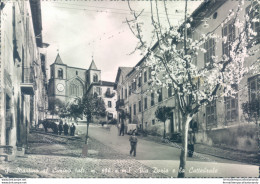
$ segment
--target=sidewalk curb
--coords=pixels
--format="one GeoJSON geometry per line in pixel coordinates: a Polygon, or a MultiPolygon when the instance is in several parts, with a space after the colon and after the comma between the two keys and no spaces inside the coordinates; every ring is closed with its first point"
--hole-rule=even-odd
{"type": "Polygon", "coordinates": [[[81,139],[81,137],[77,136],[69,136],[59,135],[50,133],[46,132],[48,133],[36,130],[30,130],[30,133],[37,133],[45,135],[48,135],[56,137],[65,138],[72,140],[79,139],[81,139]]]}
{"type": "MultiPolygon", "coordinates": [[[[218,157],[218,158],[230,160],[244,163],[245,164],[255,165],[258,166],[260,165],[260,161],[258,159],[258,161],[254,159],[247,159],[249,160],[241,159],[237,159],[218,155],[218,154],[207,153],[202,151],[195,151],[195,153],[197,153],[211,156],[218,157]]],[[[147,141],[149,141],[163,145],[176,148],[179,149],[180,149],[179,147],[172,145],[175,144],[176,144],[180,146],[180,147],[183,146],[179,143],[171,142],[167,143],[161,142],[163,141],[149,140],[145,139],[143,136],[139,136],[140,139],[147,141]]],[[[244,158],[244,154],[245,155],[247,154],[239,153],[239,155],[242,155],[238,157],[240,158],[244,158]]],[[[224,149],[216,147],[217,149],[221,149],[221,150],[225,151],[224,149]]],[[[202,145],[206,147],[210,147],[209,146],[201,144],[202,145]]],[[[195,143],[195,147],[196,149],[196,145],[195,143]]],[[[229,151],[227,152],[231,152],[233,151],[229,151]]],[[[198,145],[200,145],[199,143],[198,145]]],[[[238,150],[237,152],[239,152],[238,150]]]]}

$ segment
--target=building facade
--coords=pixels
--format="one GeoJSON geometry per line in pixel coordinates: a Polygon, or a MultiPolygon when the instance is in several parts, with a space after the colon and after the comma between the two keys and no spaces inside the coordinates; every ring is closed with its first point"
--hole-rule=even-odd
{"type": "Polygon", "coordinates": [[[41,24],[41,5],[40,0],[31,0],[29,1],[1,2],[1,9],[0,13],[1,17],[1,31],[0,38],[1,42],[0,57],[0,137],[0,157],[10,160],[16,157],[16,155],[23,154],[28,142],[28,137],[29,129],[43,119],[45,114],[47,93],[45,62],[46,53],[44,51],[41,34],[42,27],[41,24]]]}
{"type": "MultiPolygon", "coordinates": [[[[224,97],[210,103],[202,108],[196,115],[194,119],[198,125],[196,134],[197,142],[207,144],[249,151],[255,151],[258,149],[257,128],[254,122],[250,122],[246,121],[242,108],[242,103],[250,101],[258,101],[260,104],[259,86],[259,78],[260,74],[259,67],[259,52],[255,52],[255,54],[247,57],[245,62],[248,66],[257,65],[258,69],[244,76],[243,80],[236,86],[238,93],[235,97],[224,97]]],[[[158,106],[166,106],[173,107],[172,116],[166,123],[166,132],[171,138],[176,133],[180,132],[181,128],[181,115],[176,104],[176,100],[174,97],[172,86],[167,86],[159,88],[151,86],[151,74],[152,68],[145,66],[145,56],[124,78],[119,71],[116,81],[117,85],[119,115],[123,110],[129,113],[130,118],[126,120],[126,124],[133,123],[137,124],[140,129],[146,130],[152,134],[163,135],[163,123],[158,121],[155,116],[155,112],[158,106]]],[[[238,34],[238,28],[233,20],[225,21],[229,14],[231,9],[236,10],[238,6],[239,2],[229,1],[205,1],[192,14],[193,21],[188,32],[188,37],[194,41],[200,39],[201,35],[213,32],[222,37],[233,38],[238,34]]],[[[192,55],[194,64],[199,68],[203,68],[207,64],[212,62],[212,56],[216,56],[220,57],[227,53],[229,49],[226,43],[218,40],[209,40],[203,45],[206,52],[198,51],[198,55],[192,55]]],[[[259,13],[248,13],[250,8],[255,12],[259,12],[259,1],[246,1],[242,6],[242,11],[238,15],[240,20],[244,20],[247,14],[252,19],[259,19],[259,13]]],[[[254,40],[257,43],[248,50],[259,50],[259,39],[260,35],[259,22],[252,22],[252,28],[257,34],[254,40]]],[[[152,49],[156,52],[158,46],[156,43],[152,49]]],[[[183,45],[177,45],[177,49],[183,47],[183,45]]]]}
{"type": "Polygon", "coordinates": [[[98,69],[93,59],[88,69],[78,68],[69,66],[63,63],[59,54],[58,53],[54,63],[50,67],[51,72],[50,76],[49,85],[49,102],[55,99],[60,99],[63,103],[68,104],[66,103],[73,101],[77,97],[82,97],[85,93],[89,94],[93,94],[95,93],[104,100],[106,106],[107,116],[103,121],[107,121],[116,118],[117,114],[115,108],[116,98],[115,91],[113,91],[114,84],[113,82],[103,81],[101,79],[101,70],[98,69]]]}
{"type": "Polygon", "coordinates": [[[56,58],[54,63],[50,66],[50,70],[49,89],[49,97],[48,95],[49,101],[50,101],[54,99],[59,99],[66,104],[67,103],[74,100],[75,97],[81,97],[83,96],[86,84],[86,74],[87,70],[82,68],[78,68],[69,66],[63,63],[59,54],[58,54],[56,58]]]}
{"type": "Polygon", "coordinates": [[[99,82],[95,82],[90,85],[87,91],[87,94],[94,94],[102,98],[105,104],[106,112],[106,116],[105,118],[101,118],[95,121],[103,122],[107,122],[106,123],[114,119],[117,119],[116,103],[117,99],[116,91],[114,89],[114,84],[113,82],[103,81],[97,81],[99,82]]]}

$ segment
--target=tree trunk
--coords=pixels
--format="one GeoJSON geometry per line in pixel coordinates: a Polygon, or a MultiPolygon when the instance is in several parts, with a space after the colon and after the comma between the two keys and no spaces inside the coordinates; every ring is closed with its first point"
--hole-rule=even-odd
{"type": "Polygon", "coordinates": [[[164,121],[164,132],[163,137],[165,140],[166,136],[166,126],[164,121]]]}
{"type": "MultiPolygon", "coordinates": [[[[259,149],[260,147],[260,136],[259,135],[260,125],[257,118],[256,119],[256,137],[257,141],[256,139],[258,146],[259,149]]],[[[260,152],[258,151],[257,150],[257,154],[260,155],[260,152]]]]}
{"type": "Polygon", "coordinates": [[[189,114],[185,116],[183,116],[182,123],[182,145],[180,159],[180,163],[178,173],[178,178],[183,178],[185,177],[186,161],[188,149],[188,135],[189,123],[192,119],[192,116],[189,114]]]}
{"type": "Polygon", "coordinates": [[[89,126],[89,122],[87,122],[87,131],[86,135],[85,144],[87,144],[88,140],[88,132],[89,126]]]}

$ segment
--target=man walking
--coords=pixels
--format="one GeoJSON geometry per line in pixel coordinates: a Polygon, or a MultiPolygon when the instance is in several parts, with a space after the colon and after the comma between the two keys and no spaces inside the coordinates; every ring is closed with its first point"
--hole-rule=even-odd
{"type": "Polygon", "coordinates": [[[121,133],[123,137],[124,135],[124,131],[125,127],[124,129],[124,123],[122,121],[120,128],[120,134],[119,134],[121,137],[121,133]]]}
{"type": "Polygon", "coordinates": [[[134,153],[133,157],[134,156],[135,158],[136,154],[136,149],[138,140],[135,134],[135,132],[133,132],[133,133],[130,137],[129,139],[131,147],[130,154],[131,156],[133,151],[134,153]]]}

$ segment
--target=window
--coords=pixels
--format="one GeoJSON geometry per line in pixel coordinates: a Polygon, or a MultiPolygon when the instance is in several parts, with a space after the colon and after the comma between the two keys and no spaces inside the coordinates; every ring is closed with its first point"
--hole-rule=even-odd
{"type": "Polygon", "coordinates": [[[149,66],[149,79],[153,78],[152,77],[151,73],[152,71],[150,70],[152,70],[149,66]]]}
{"type": "Polygon", "coordinates": [[[51,78],[54,78],[54,72],[52,68],[51,73],[51,78]]]}
{"type": "Polygon", "coordinates": [[[125,89],[125,98],[127,98],[127,89],[125,89]]]}
{"type": "Polygon", "coordinates": [[[259,41],[260,39],[260,26],[258,21],[254,22],[251,20],[256,19],[258,19],[259,21],[260,17],[259,11],[260,13],[260,7],[259,2],[255,1],[253,3],[246,8],[246,13],[248,14],[251,25],[251,29],[255,32],[257,33],[256,39],[259,41]]]}
{"type": "Polygon", "coordinates": [[[61,69],[58,69],[58,78],[63,79],[63,69],[59,68],[61,69]]]}
{"type": "Polygon", "coordinates": [[[113,118],[113,113],[108,113],[107,118],[108,116],[108,120],[112,120],[113,118]]]}
{"type": "Polygon", "coordinates": [[[93,76],[93,82],[98,82],[98,76],[99,75],[95,74],[93,76]]]}
{"type": "Polygon", "coordinates": [[[107,93],[110,94],[111,92],[110,88],[107,88],[107,93]]]}
{"type": "Polygon", "coordinates": [[[154,93],[151,93],[151,106],[155,105],[154,104],[154,93]]]}
{"type": "Polygon", "coordinates": [[[78,75],[78,71],[76,71],[76,75],[78,75]]]}
{"type": "MultiPolygon", "coordinates": [[[[237,97],[225,97],[225,104],[226,116],[226,120],[227,122],[236,121],[238,118],[238,95],[235,96],[237,97]]],[[[232,88],[237,90],[238,86],[236,85],[232,85],[232,88]]]]}
{"type": "Polygon", "coordinates": [[[141,75],[138,79],[138,87],[141,87],[142,83],[142,79],[141,75]]]}
{"type": "Polygon", "coordinates": [[[234,21],[232,20],[230,21],[222,28],[222,34],[223,38],[226,37],[226,41],[223,41],[222,46],[222,50],[224,55],[229,56],[230,54],[231,42],[234,41],[235,37],[235,30],[234,21]]]}
{"type": "Polygon", "coordinates": [[[206,53],[204,55],[204,60],[205,64],[213,64],[213,61],[212,56],[215,56],[215,40],[212,38],[208,39],[204,44],[204,48],[206,51],[206,53]]]}
{"type": "Polygon", "coordinates": [[[144,109],[147,109],[147,97],[145,97],[144,100],[144,109]]]}
{"type": "Polygon", "coordinates": [[[136,90],[136,81],[135,81],[133,82],[132,83],[132,90],[136,90]]]}
{"type": "Polygon", "coordinates": [[[142,111],[141,106],[141,99],[139,102],[139,112],[141,112],[142,111]]]}
{"type": "Polygon", "coordinates": [[[155,125],[155,119],[152,120],[152,125],[155,125]]]}
{"type": "Polygon", "coordinates": [[[75,96],[79,96],[83,95],[82,89],[83,91],[82,87],[78,86],[80,85],[75,84],[71,84],[70,87],[70,95],[75,96]]]}
{"type": "Polygon", "coordinates": [[[128,94],[130,97],[131,93],[131,86],[129,86],[128,94]]]}
{"type": "Polygon", "coordinates": [[[170,84],[168,84],[168,98],[172,97],[173,96],[172,91],[172,85],[170,84]]]}
{"type": "Polygon", "coordinates": [[[207,128],[216,127],[217,127],[217,121],[216,106],[216,100],[213,100],[213,101],[208,104],[207,103],[206,110],[206,122],[207,128]]]}
{"type": "Polygon", "coordinates": [[[249,97],[249,102],[258,101],[260,101],[260,75],[258,75],[253,77],[252,77],[248,79],[249,97]]]}
{"type": "Polygon", "coordinates": [[[101,95],[101,88],[100,87],[96,87],[96,93],[99,95],[101,95]]]}
{"type": "Polygon", "coordinates": [[[136,115],[136,104],[134,104],[134,115],[136,115]]]}
{"type": "Polygon", "coordinates": [[[124,98],[123,93],[123,88],[121,88],[121,92],[122,100],[124,98]]]}
{"type": "Polygon", "coordinates": [[[112,108],[112,104],[111,101],[108,101],[108,107],[111,108],[112,108]]]}
{"type": "Polygon", "coordinates": [[[147,71],[145,71],[144,74],[144,83],[147,82],[147,71]]]}
{"type": "Polygon", "coordinates": [[[158,98],[158,102],[161,102],[163,99],[162,92],[162,88],[157,90],[157,94],[159,95],[158,98]]]}

